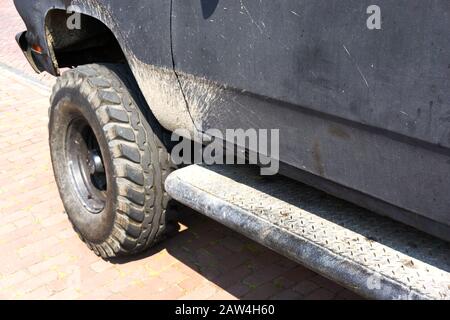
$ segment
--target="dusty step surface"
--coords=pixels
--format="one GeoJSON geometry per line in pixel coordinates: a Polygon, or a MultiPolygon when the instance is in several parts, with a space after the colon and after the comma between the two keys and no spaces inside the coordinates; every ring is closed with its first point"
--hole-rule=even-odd
{"type": "Polygon", "coordinates": [[[169,193],[176,199],[185,204],[304,265],[313,270],[367,297],[385,299],[450,299],[450,244],[378,215],[328,195],[305,185],[283,177],[260,177],[256,168],[241,166],[204,166],[194,165],[174,172],[168,179],[166,185],[169,193]]]}

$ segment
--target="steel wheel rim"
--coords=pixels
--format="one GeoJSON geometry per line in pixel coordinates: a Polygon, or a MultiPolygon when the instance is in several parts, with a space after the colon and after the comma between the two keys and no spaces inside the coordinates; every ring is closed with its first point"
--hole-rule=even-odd
{"type": "Polygon", "coordinates": [[[108,187],[103,158],[98,141],[94,132],[88,122],[84,117],[80,116],[69,123],[66,144],[66,157],[68,161],[68,170],[76,193],[84,208],[93,214],[98,214],[102,212],[106,205],[108,187]]]}

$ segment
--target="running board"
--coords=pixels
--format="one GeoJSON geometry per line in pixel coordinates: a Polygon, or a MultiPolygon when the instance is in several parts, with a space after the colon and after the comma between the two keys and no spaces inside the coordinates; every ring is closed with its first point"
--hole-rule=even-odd
{"type": "Polygon", "coordinates": [[[378,215],[328,195],[310,187],[281,176],[269,177],[260,177],[258,168],[243,166],[207,166],[193,165],[174,172],[166,180],[166,190],[174,199],[237,231],[367,298],[384,299],[450,299],[450,244],[378,215]]]}

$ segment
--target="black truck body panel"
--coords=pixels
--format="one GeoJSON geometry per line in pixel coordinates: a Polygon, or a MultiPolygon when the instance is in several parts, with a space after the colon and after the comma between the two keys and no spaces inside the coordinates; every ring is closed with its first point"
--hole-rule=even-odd
{"type": "MultiPolygon", "coordinates": [[[[38,41],[45,50],[40,62],[45,70],[57,74],[45,36],[45,16],[50,9],[64,9],[71,3],[80,6],[84,13],[102,21],[115,35],[133,69],[143,92],[146,84],[143,65],[169,69],[177,79],[172,85],[180,87],[189,113],[185,120],[201,124],[203,129],[215,128],[221,130],[237,128],[280,129],[280,160],[284,174],[296,177],[328,192],[446,239],[450,241],[450,198],[447,193],[450,180],[450,3],[446,0],[381,0],[376,3],[381,8],[382,30],[369,30],[366,25],[367,9],[372,3],[366,0],[285,0],[281,1],[219,0],[140,0],[128,1],[114,0],[82,1],[44,0],[38,1],[14,0],[27,25],[29,42],[38,41]]],[[[158,119],[164,116],[162,107],[151,109],[158,119]]],[[[161,121],[167,129],[177,126],[161,121]]]]}
{"type": "MultiPolygon", "coordinates": [[[[32,1],[26,0],[15,0],[15,4],[27,27],[28,31],[29,42],[38,42],[46,51],[46,55],[50,54],[47,45],[45,29],[45,20],[49,11],[57,9],[65,10],[71,5],[78,7],[82,12],[99,20],[112,30],[123,50],[128,52],[147,64],[172,68],[172,60],[170,38],[170,15],[171,5],[170,1],[158,0],[135,0],[131,1],[115,0],[91,0],[83,1],[49,0],[32,1]]],[[[48,71],[52,71],[51,60],[49,59],[42,62],[48,71]]]]}

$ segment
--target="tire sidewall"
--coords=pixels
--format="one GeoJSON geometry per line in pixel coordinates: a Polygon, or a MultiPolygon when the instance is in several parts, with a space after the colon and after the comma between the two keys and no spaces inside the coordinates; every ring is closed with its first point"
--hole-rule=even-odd
{"type": "Polygon", "coordinates": [[[112,159],[108,143],[102,126],[96,114],[94,105],[89,101],[89,97],[84,96],[80,87],[67,87],[60,90],[53,99],[50,113],[49,134],[51,156],[55,177],[64,206],[69,217],[74,227],[82,236],[85,240],[97,244],[103,243],[112,233],[116,216],[117,183],[112,159]],[[69,164],[66,152],[67,148],[66,144],[69,125],[74,119],[82,115],[91,127],[97,139],[102,153],[107,181],[107,196],[104,209],[100,212],[95,214],[89,211],[84,207],[74,186],[73,180],[69,171],[69,164]]]}

